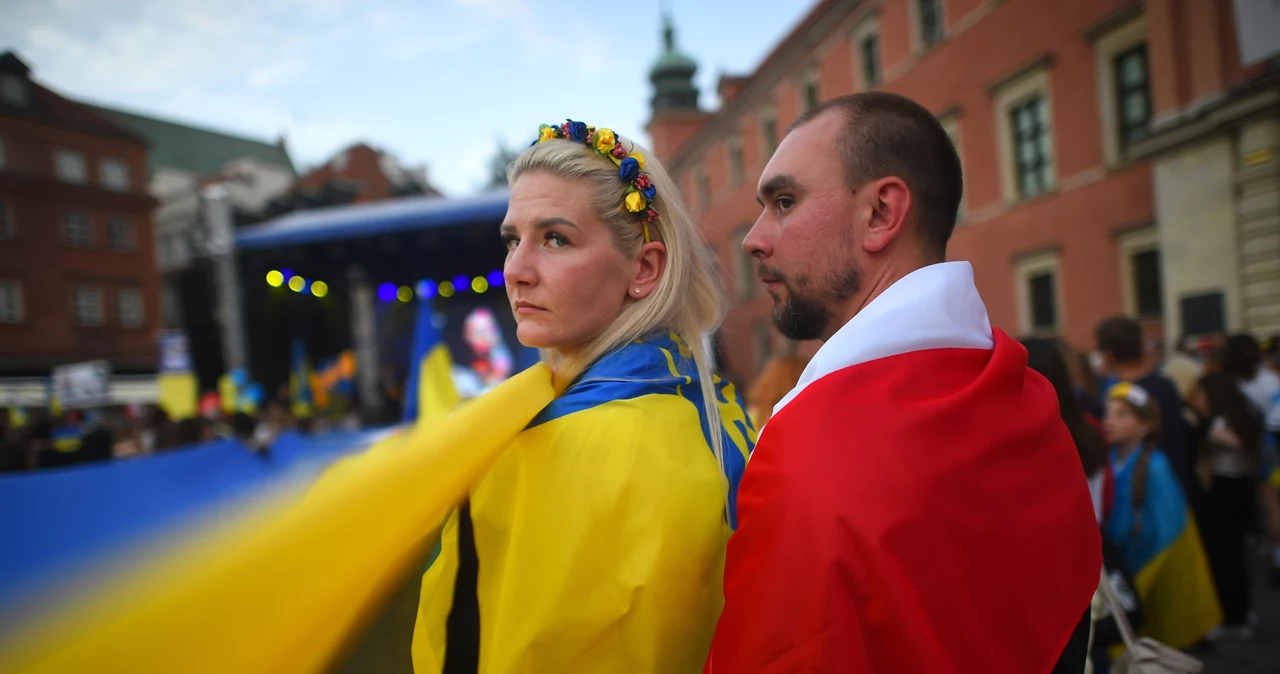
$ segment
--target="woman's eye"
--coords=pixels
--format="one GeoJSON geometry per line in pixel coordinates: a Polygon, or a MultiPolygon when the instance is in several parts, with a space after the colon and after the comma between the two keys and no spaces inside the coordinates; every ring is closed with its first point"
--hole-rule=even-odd
{"type": "Polygon", "coordinates": [[[506,235],[501,237],[502,244],[507,251],[512,251],[519,245],[519,240],[517,237],[510,235],[506,235]]]}
{"type": "Polygon", "coordinates": [[[544,239],[554,247],[562,247],[567,246],[569,242],[563,235],[555,232],[547,232],[544,239]]]}

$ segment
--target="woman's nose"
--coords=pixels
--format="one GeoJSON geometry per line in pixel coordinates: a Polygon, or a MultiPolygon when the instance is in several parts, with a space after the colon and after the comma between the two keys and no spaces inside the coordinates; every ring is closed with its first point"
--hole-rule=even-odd
{"type": "Polygon", "coordinates": [[[503,270],[505,283],[509,286],[515,286],[520,285],[529,286],[534,284],[536,280],[536,275],[532,258],[532,250],[522,242],[509,252],[503,270]]]}

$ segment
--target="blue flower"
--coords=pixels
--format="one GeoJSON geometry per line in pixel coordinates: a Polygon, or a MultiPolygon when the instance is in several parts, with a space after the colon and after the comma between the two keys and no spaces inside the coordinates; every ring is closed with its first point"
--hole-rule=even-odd
{"type": "Polygon", "coordinates": [[[638,177],[640,170],[639,164],[637,160],[631,157],[627,157],[620,162],[619,167],[619,176],[622,181],[627,183],[631,183],[638,177]]]}
{"type": "Polygon", "coordinates": [[[651,184],[641,190],[641,191],[647,200],[652,201],[656,195],[656,187],[651,184]]]}
{"type": "Polygon", "coordinates": [[[587,125],[583,122],[569,120],[568,131],[572,140],[580,143],[585,142],[588,134],[587,129],[587,125]]]}

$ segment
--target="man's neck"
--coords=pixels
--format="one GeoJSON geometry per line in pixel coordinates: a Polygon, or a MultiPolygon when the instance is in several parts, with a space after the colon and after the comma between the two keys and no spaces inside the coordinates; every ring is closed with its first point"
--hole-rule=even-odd
{"type": "Polygon", "coordinates": [[[942,261],[943,260],[927,261],[913,259],[898,261],[888,261],[873,272],[864,272],[860,281],[862,285],[858,293],[847,301],[842,310],[834,316],[820,340],[824,343],[861,311],[890,287],[909,274],[919,269],[942,261]]]}

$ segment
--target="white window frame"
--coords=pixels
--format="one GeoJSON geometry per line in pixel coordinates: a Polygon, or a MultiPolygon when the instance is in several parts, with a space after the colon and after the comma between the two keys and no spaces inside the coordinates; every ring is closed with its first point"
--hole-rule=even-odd
{"type": "Polygon", "coordinates": [[[1002,194],[1005,201],[1010,203],[1023,200],[1018,191],[1017,160],[1014,145],[1014,131],[1009,120],[1012,109],[1038,95],[1043,97],[1051,148],[1049,185],[1044,192],[1026,197],[1032,199],[1054,191],[1058,183],[1056,135],[1049,66],[1039,65],[998,86],[993,93],[998,145],[1000,160],[1002,194]]]}
{"type": "Polygon", "coordinates": [[[17,224],[15,220],[14,209],[11,200],[4,198],[0,198],[0,240],[16,238],[17,232],[17,224]]]}
{"type": "Polygon", "coordinates": [[[99,163],[99,183],[101,187],[109,190],[123,192],[128,191],[130,186],[130,178],[127,164],[123,160],[115,158],[104,158],[99,163]],[[118,173],[113,173],[113,169],[118,169],[118,173]]]}
{"type": "Polygon", "coordinates": [[[776,107],[770,103],[762,106],[758,114],[758,122],[763,158],[762,165],[772,156],[781,140],[778,128],[778,117],[776,107]],[[772,130],[772,143],[765,131],[766,126],[770,126],[772,130]]]}
{"type": "Polygon", "coordinates": [[[120,327],[131,328],[143,327],[146,321],[145,300],[141,289],[134,287],[116,289],[116,306],[117,322],[120,327]],[[126,306],[125,297],[136,298],[136,315],[126,316],[126,306]]]}
{"type": "Polygon", "coordinates": [[[809,87],[813,86],[816,93],[814,105],[811,107],[816,107],[823,102],[820,78],[820,73],[816,65],[812,65],[805,68],[797,79],[798,88],[797,89],[799,108],[802,114],[808,112],[811,108],[808,103],[808,93],[809,87]]]}
{"type": "Polygon", "coordinates": [[[741,136],[735,132],[729,135],[725,142],[726,167],[731,186],[737,187],[745,181],[746,172],[744,148],[741,136]]]}
{"type": "Polygon", "coordinates": [[[21,281],[10,279],[0,279],[0,301],[0,320],[0,324],[19,324],[25,321],[24,289],[21,281]],[[8,304],[11,299],[12,305],[8,304]]]}
{"type": "Polygon", "coordinates": [[[136,227],[132,217],[122,214],[113,214],[108,216],[106,223],[106,235],[108,248],[113,251],[122,252],[133,252],[136,248],[136,227]],[[115,229],[112,225],[123,224],[127,233],[126,239],[121,246],[114,235],[115,229]]]}
{"type": "Polygon", "coordinates": [[[85,210],[73,209],[65,212],[63,216],[62,238],[66,245],[76,248],[91,248],[94,244],[92,217],[91,213],[85,210]],[[85,238],[79,242],[73,234],[72,220],[78,216],[83,216],[85,238]]]}
{"type": "Polygon", "coordinates": [[[855,78],[854,91],[865,91],[876,87],[884,83],[884,76],[883,45],[881,39],[880,27],[878,14],[872,14],[861,21],[852,32],[852,46],[855,78]],[[869,36],[875,36],[877,40],[877,70],[879,77],[877,82],[873,83],[868,81],[866,75],[866,64],[864,60],[863,43],[869,36]]]}
{"type": "MultiPolygon", "coordinates": [[[[1125,51],[1147,42],[1148,29],[1145,14],[1140,14],[1097,38],[1094,43],[1096,75],[1101,119],[1104,160],[1108,166],[1115,166],[1122,161],[1122,150],[1120,146],[1120,115],[1113,59],[1125,51]]],[[[1150,56],[1148,52],[1148,68],[1150,68],[1150,56]]]]}
{"type": "Polygon", "coordinates": [[[1141,316],[1138,312],[1137,289],[1135,285],[1133,259],[1136,255],[1147,252],[1161,250],[1158,226],[1154,224],[1122,233],[1117,238],[1118,261],[1123,291],[1124,310],[1127,315],[1134,316],[1145,319],[1157,318],[1151,315],[1141,316]]]}
{"type": "Polygon", "coordinates": [[[55,174],[59,180],[69,183],[82,185],[87,183],[88,177],[87,160],[82,152],[66,149],[58,149],[55,153],[55,174]]]}
{"type": "Polygon", "coordinates": [[[1021,256],[1015,262],[1015,285],[1019,310],[1019,324],[1022,335],[1035,336],[1056,336],[1064,333],[1066,323],[1063,299],[1063,283],[1059,250],[1050,250],[1021,256]],[[1032,300],[1029,285],[1032,278],[1042,275],[1047,272],[1054,276],[1055,325],[1049,328],[1038,328],[1034,326],[1032,300]]]}
{"type": "Polygon", "coordinates": [[[91,284],[82,284],[76,286],[73,292],[73,315],[77,326],[84,327],[98,327],[104,325],[105,315],[103,304],[103,294],[100,286],[91,284]],[[96,297],[96,301],[82,306],[82,298],[96,297]],[[87,308],[92,308],[88,313],[81,310],[87,308]]]}
{"type": "MultiPolygon", "coordinates": [[[[962,177],[964,175],[965,159],[963,148],[963,133],[959,112],[946,115],[939,120],[942,126],[954,145],[961,164],[962,177]]],[[[964,222],[967,217],[967,210],[965,200],[967,190],[963,190],[963,184],[968,181],[962,181],[962,192],[956,218],[957,224],[964,222]]]]}
{"type": "Polygon", "coordinates": [[[908,4],[914,53],[919,53],[927,51],[937,47],[947,40],[949,33],[947,19],[946,4],[945,0],[937,0],[938,8],[938,18],[941,33],[936,43],[929,45],[925,44],[923,33],[922,18],[919,9],[920,0],[910,0],[908,4]]]}

